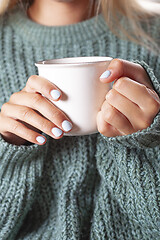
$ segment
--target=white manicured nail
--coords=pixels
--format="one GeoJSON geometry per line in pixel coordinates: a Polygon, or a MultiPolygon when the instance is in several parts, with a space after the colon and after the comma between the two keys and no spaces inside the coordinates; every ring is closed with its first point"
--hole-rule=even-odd
{"type": "Polygon", "coordinates": [[[45,138],[41,136],[38,136],[36,139],[38,143],[43,144],[45,142],[45,138]]]}
{"type": "Polygon", "coordinates": [[[69,121],[65,120],[62,122],[62,127],[66,133],[67,132],[70,131],[72,129],[72,125],[69,121]]]}
{"type": "Polygon", "coordinates": [[[108,78],[110,76],[111,72],[111,71],[108,70],[103,73],[102,74],[100,77],[100,79],[108,78]]]}
{"type": "Polygon", "coordinates": [[[58,137],[62,135],[63,131],[62,133],[62,130],[56,127],[53,127],[55,128],[51,128],[53,129],[51,130],[54,136],[58,137]]]}
{"type": "Polygon", "coordinates": [[[59,98],[61,95],[60,91],[56,90],[52,90],[50,93],[53,99],[55,100],[59,99],[59,98]]]}

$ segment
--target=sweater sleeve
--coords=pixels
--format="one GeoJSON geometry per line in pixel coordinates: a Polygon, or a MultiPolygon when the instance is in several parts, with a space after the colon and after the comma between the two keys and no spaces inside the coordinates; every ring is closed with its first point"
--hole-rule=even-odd
{"type": "MultiPolygon", "coordinates": [[[[99,134],[99,141],[97,145],[97,166],[101,179],[101,186],[99,191],[100,205],[107,206],[108,202],[112,205],[112,211],[117,211],[117,218],[113,220],[117,226],[122,224],[122,220],[125,227],[125,232],[129,231],[129,226],[132,226],[133,239],[160,239],[160,233],[159,229],[160,225],[160,113],[158,113],[150,127],[141,131],[125,136],[111,137],[109,138],[99,134]],[[109,195],[109,201],[107,199],[109,195]],[[120,217],[118,217],[120,212],[120,217]]],[[[141,64],[147,71],[151,79],[157,93],[160,94],[160,85],[152,70],[148,67],[146,63],[135,61],[141,64]]],[[[105,216],[104,208],[102,211],[105,216]]],[[[109,219],[107,224],[110,224],[109,219]]]]}
{"type": "Polygon", "coordinates": [[[120,225],[120,232],[125,232],[129,234],[130,228],[132,231],[133,239],[160,239],[160,161],[160,145],[152,148],[140,148],[131,146],[130,148],[126,146],[119,141],[108,141],[99,135],[96,158],[97,160],[97,167],[101,180],[96,201],[97,212],[96,213],[95,219],[105,219],[105,224],[109,226],[115,225],[115,228],[120,225]],[[112,219],[108,217],[107,208],[112,214],[117,217],[112,219]]]}
{"type": "Polygon", "coordinates": [[[17,146],[10,144],[6,142],[0,136],[0,239],[13,239],[20,227],[23,221],[34,200],[35,196],[39,183],[42,172],[43,165],[43,161],[45,154],[45,146],[32,145],[30,146],[17,146]]]}

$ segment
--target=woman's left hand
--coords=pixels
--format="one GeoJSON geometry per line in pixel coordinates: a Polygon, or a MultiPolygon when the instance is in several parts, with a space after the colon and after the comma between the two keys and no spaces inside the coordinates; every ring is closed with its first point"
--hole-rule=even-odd
{"type": "Polygon", "coordinates": [[[141,65],[119,59],[113,59],[110,64],[107,71],[100,80],[105,84],[106,83],[115,81],[111,90],[107,93],[106,98],[102,106],[100,111],[97,116],[97,123],[98,131],[105,136],[112,137],[131,134],[138,131],[146,128],[150,126],[154,118],[160,110],[160,99],[157,94],[154,90],[149,77],[147,73],[141,65]]]}

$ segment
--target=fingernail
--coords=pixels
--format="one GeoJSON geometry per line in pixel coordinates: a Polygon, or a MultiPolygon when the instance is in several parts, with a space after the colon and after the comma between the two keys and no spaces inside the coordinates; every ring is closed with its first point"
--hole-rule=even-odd
{"type": "Polygon", "coordinates": [[[56,127],[53,127],[55,128],[51,128],[53,129],[51,130],[54,136],[58,137],[62,135],[63,131],[62,133],[62,130],[56,127]]]}
{"type": "Polygon", "coordinates": [[[56,90],[52,90],[50,93],[53,99],[55,100],[59,99],[59,98],[61,95],[60,91],[56,90]]]}
{"type": "Polygon", "coordinates": [[[100,77],[100,79],[108,78],[111,74],[111,71],[107,70],[103,73],[102,74],[100,77]]]}
{"type": "Polygon", "coordinates": [[[41,136],[38,136],[36,139],[38,143],[43,144],[45,142],[45,138],[41,136]]]}
{"type": "Polygon", "coordinates": [[[62,122],[62,127],[66,133],[67,132],[70,131],[72,129],[72,125],[69,121],[65,120],[62,122]]]}

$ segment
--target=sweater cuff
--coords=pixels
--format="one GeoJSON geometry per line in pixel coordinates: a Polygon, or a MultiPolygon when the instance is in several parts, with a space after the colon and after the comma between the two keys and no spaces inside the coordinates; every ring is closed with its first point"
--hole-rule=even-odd
{"type": "MultiPolygon", "coordinates": [[[[159,112],[154,119],[151,125],[147,128],[132,134],[123,136],[111,137],[105,137],[105,136],[101,134],[102,136],[108,143],[113,144],[123,145],[123,146],[131,148],[151,148],[157,146],[159,146],[160,140],[160,112],[159,112]]],[[[144,61],[140,61],[136,60],[131,62],[139,64],[145,69],[149,76],[155,90],[160,97],[160,84],[157,79],[153,72],[153,71],[144,61]]]]}
{"type": "Polygon", "coordinates": [[[144,68],[148,75],[153,85],[154,89],[157,93],[160,98],[160,83],[154,73],[153,69],[150,68],[144,61],[132,60],[133,63],[136,63],[140,65],[144,68]]]}
{"type": "Polygon", "coordinates": [[[28,181],[33,180],[33,178],[40,176],[42,171],[44,154],[45,154],[45,145],[41,146],[34,144],[35,145],[25,146],[19,146],[13,145],[7,142],[3,139],[1,135],[0,136],[0,181],[4,180],[10,182],[14,178],[20,179],[24,179],[24,178],[28,181]]]}

